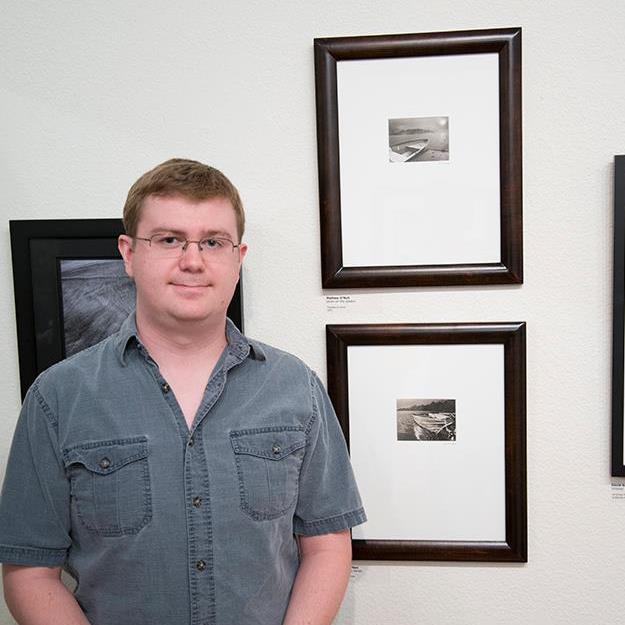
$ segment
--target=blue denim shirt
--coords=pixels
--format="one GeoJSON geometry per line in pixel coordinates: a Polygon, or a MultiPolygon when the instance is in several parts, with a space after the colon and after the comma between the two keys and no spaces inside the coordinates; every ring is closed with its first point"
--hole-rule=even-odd
{"type": "Polygon", "coordinates": [[[172,391],[138,338],[132,315],[116,335],[44,371],[29,390],[17,425],[0,502],[0,562],[41,566],[63,566],[77,581],[75,596],[92,625],[279,625],[283,619],[299,561],[295,534],[314,535],[341,530],[364,522],[365,517],[348,458],[346,446],[330,402],[316,375],[295,357],[242,336],[230,322],[227,327],[228,343],[207,385],[202,401],[190,430],[172,391]]]}

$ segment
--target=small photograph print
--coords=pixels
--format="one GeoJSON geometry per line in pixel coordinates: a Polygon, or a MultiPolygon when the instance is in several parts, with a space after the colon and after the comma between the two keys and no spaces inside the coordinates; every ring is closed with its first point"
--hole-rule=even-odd
{"type": "Polygon", "coordinates": [[[456,399],[417,399],[413,398],[403,399],[396,399],[397,408],[396,412],[397,418],[397,440],[422,441],[456,441],[456,399]]]}
{"type": "Polygon", "coordinates": [[[124,320],[135,309],[135,291],[134,282],[127,276],[121,259],[86,259],[81,260],[60,260],[60,267],[62,302],[62,324],[63,328],[65,356],[68,357],[102,340],[119,329],[124,320]]]}
{"type": "Polygon", "coordinates": [[[389,142],[389,161],[395,163],[434,161],[449,161],[449,117],[433,117],[399,118],[388,120],[389,142]]]}

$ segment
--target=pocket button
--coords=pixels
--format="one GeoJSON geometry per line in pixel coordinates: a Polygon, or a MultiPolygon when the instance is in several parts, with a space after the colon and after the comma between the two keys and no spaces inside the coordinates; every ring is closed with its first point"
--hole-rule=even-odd
{"type": "Polygon", "coordinates": [[[274,455],[278,455],[282,452],[280,444],[274,443],[272,447],[272,452],[274,455]]]}
{"type": "Polygon", "coordinates": [[[100,460],[99,465],[102,469],[106,469],[110,467],[111,463],[110,459],[106,457],[104,457],[100,460]]]}

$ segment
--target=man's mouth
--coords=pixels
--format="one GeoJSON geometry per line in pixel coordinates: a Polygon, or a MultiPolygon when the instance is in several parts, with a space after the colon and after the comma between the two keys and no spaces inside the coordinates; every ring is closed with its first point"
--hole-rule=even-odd
{"type": "Polygon", "coordinates": [[[174,286],[184,288],[205,288],[209,286],[210,285],[204,284],[197,284],[181,283],[177,283],[173,282],[175,283],[170,283],[174,286]]]}

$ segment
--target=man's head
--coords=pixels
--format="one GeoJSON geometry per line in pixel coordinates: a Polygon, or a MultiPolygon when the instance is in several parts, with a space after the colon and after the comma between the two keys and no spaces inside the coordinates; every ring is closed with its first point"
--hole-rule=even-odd
{"type": "Polygon", "coordinates": [[[124,211],[124,222],[127,233],[119,237],[118,246],[128,275],[134,279],[137,296],[137,324],[172,328],[172,324],[205,323],[224,323],[227,308],[237,284],[242,261],[248,246],[241,242],[244,220],[242,205],[237,190],[220,171],[195,161],[172,159],[144,174],[130,189],[124,211]]]}
{"type": "Polygon", "coordinates": [[[228,199],[234,211],[237,227],[238,243],[242,239],[245,222],[243,206],[237,189],[223,173],[214,168],[194,160],[175,158],[164,162],[142,175],[130,188],[123,212],[123,221],[126,232],[131,238],[137,235],[137,230],[145,200],[151,196],[165,197],[180,196],[196,201],[219,198],[228,199]]]}

